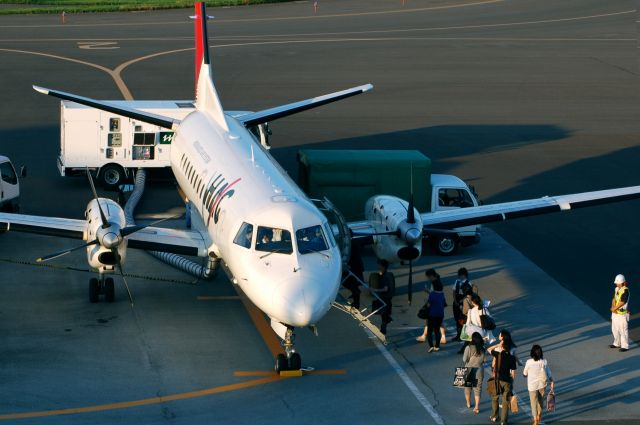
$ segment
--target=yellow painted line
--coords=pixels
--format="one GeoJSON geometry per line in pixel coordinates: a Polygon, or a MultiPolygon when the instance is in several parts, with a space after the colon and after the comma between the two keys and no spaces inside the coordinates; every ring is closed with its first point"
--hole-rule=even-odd
{"type": "MultiPolygon", "coordinates": [[[[347,371],[344,369],[329,369],[325,370],[317,370],[307,371],[303,370],[303,375],[346,375],[347,371]]],[[[240,377],[244,377],[267,376],[278,376],[274,371],[236,371],[233,376],[240,377]]]]}
{"type": "Polygon", "coordinates": [[[278,338],[275,333],[267,322],[264,313],[255,306],[242,291],[238,285],[232,285],[240,297],[251,319],[271,353],[274,359],[278,356],[276,355],[283,353],[283,349],[278,338]]]}
{"type": "Polygon", "coordinates": [[[230,300],[241,300],[240,296],[197,296],[197,300],[200,301],[211,301],[230,300]]]}
{"type": "Polygon", "coordinates": [[[150,405],[174,401],[194,398],[234,391],[271,383],[282,379],[274,374],[273,376],[269,376],[253,380],[196,391],[175,394],[125,402],[121,402],[76,408],[31,412],[7,414],[0,415],[0,421],[41,417],[57,416],[83,413],[98,412],[150,405]]]}

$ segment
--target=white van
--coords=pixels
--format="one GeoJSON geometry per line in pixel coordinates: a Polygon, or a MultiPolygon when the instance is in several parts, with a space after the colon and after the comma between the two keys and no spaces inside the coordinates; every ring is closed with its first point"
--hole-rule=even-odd
{"type": "MultiPolygon", "coordinates": [[[[0,211],[11,212],[18,212],[19,208],[19,198],[20,192],[18,176],[13,165],[8,157],[0,155],[0,211]]],[[[21,174],[26,176],[26,171],[23,166],[21,174]]]]}

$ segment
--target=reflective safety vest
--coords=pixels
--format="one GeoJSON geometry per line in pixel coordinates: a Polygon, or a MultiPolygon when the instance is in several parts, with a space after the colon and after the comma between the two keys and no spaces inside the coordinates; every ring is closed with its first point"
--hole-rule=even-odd
{"type": "MultiPolygon", "coordinates": [[[[622,287],[616,291],[614,298],[614,305],[617,305],[620,301],[621,303],[622,295],[626,292],[628,292],[628,288],[623,286],[624,287],[622,287]]],[[[618,309],[615,313],[620,314],[622,315],[627,314],[628,300],[630,299],[627,299],[627,303],[626,303],[618,309]]]]}

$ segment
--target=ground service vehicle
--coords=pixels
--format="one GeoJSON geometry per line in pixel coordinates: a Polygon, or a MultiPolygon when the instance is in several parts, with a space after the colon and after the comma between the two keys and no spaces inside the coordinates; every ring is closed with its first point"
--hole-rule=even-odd
{"type": "MultiPolygon", "coordinates": [[[[60,126],[60,151],[57,165],[62,176],[85,175],[87,167],[97,177],[104,187],[114,188],[130,177],[132,170],[139,168],[153,169],[170,168],[171,147],[174,137],[174,132],[156,125],[86,106],[64,99],[61,103],[60,126]]],[[[192,101],[110,101],[114,105],[132,108],[181,120],[194,111],[195,107],[192,101]]],[[[268,128],[267,123],[248,128],[264,146],[268,147],[268,128]]],[[[233,117],[247,112],[234,111],[225,113],[233,117]]]]}
{"type": "MultiPolygon", "coordinates": [[[[0,211],[15,212],[19,212],[19,200],[20,190],[18,176],[13,165],[8,157],[0,155],[0,172],[1,176],[0,181],[0,211]]],[[[21,173],[22,177],[26,176],[26,169],[22,166],[21,173]]]]}
{"type": "MultiPolygon", "coordinates": [[[[344,216],[346,220],[361,220],[365,217],[363,207],[370,197],[381,194],[391,195],[408,200],[413,188],[415,208],[422,213],[477,206],[479,202],[473,189],[455,175],[431,174],[431,160],[420,152],[415,150],[305,150],[298,152],[299,173],[298,178],[300,186],[311,198],[320,199],[327,197],[344,216]]],[[[456,229],[452,232],[430,235],[434,248],[442,255],[452,255],[460,245],[469,245],[480,241],[480,224],[456,229]]]]}

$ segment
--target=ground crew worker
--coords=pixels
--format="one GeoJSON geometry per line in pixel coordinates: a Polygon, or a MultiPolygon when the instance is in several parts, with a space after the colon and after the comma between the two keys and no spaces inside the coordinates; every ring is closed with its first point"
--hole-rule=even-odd
{"type": "Polygon", "coordinates": [[[628,326],[629,318],[628,305],[630,293],[624,275],[618,274],[615,278],[614,283],[616,287],[610,310],[612,314],[612,331],[614,339],[613,344],[610,345],[610,348],[617,348],[621,352],[627,352],[629,347],[628,326]]]}

